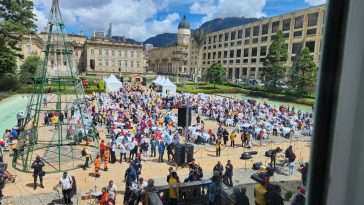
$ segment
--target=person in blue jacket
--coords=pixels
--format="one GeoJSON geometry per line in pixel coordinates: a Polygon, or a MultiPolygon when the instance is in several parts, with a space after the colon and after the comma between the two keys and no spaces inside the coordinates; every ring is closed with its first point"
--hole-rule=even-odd
{"type": "Polygon", "coordinates": [[[163,159],[163,157],[165,149],[165,145],[163,141],[160,141],[159,145],[158,146],[159,157],[158,161],[160,162],[164,162],[163,159]]]}

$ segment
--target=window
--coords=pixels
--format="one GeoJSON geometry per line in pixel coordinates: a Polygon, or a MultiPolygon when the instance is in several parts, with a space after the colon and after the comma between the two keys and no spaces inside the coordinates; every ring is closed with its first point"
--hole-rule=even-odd
{"type": "Polygon", "coordinates": [[[245,45],[248,45],[250,43],[250,39],[246,39],[244,42],[245,45]]]}
{"type": "Polygon", "coordinates": [[[129,66],[128,65],[128,61],[125,61],[125,67],[129,66]]]}
{"type": "Polygon", "coordinates": [[[248,59],[243,59],[243,63],[246,63],[244,64],[248,63],[248,59]]]}
{"type": "Polygon", "coordinates": [[[98,65],[101,66],[102,66],[102,59],[98,59],[98,65]]]}
{"type": "Polygon", "coordinates": [[[234,50],[230,50],[229,58],[230,56],[230,58],[234,58],[234,50]]]}
{"type": "Polygon", "coordinates": [[[283,34],[284,38],[289,38],[290,34],[291,33],[285,33],[283,34]]]}
{"type": "Polygon", "coordinates": [[[216,52],[213,52],[213,59],[217,58],[216,57],[216,52]]]}
{"type": "Polygon", "coordinates": [[[107,68],[109,66],[108,61],[108,59],[104,59],[104,63],[107,68]]]}
{"type": "Polygon", "coordinates": [[[228,41],[229,37],[229,34],[227,32],[223,35],[225,36],[225,41],[228,41]]]}
{"type": "Polygon", "coordinates": [[[316,26],[318,22],[318,12],[314,13],[308,14],[308,26],[316,26]]]}
{"type": "Polygon", "coordinates": [[[221,59],[221,51],[219,51],[218,54],[218,59],[221,59]]]}
{"type": "Polygon", "coordinates": [[[220,34],[219,37],[219,42],[223,41],[222,40],[222,34],[220,34]]]}
{"type": "Polygon", "coordinates": [[[254,38],[253,41],[253,43],[258,43],[258,38],[254,38]]]}
{"type": "Polygon", "coordinates": [[[279,22],[273,22],[272,25],[272,33],[276,33],[277,32],[279,28],[279,23],[281,22],[277,21],[279,22]]]}
{"type": "Polygon", "coordinates": [[[304,27],[303,26],[303,16],[300,16],[295,18],[295,23],[294,28],[297,29],[304,27]]]}
{"type": "Polygon", "coordinates": [[[224,47],[228,47],[229,44],[228,43],[224,43],[224,47]]]}
{"type": "Polygon", "coordinates": [[[118,65],[119,67],[122,66],[122,61],[120,60],[118,60],[118,65]]]}
{"type": "Polygon", "coordinates": [[[316,35],[317,29],[315,28],[313,29],[308,29],[307,31],[307,35],[316,35]]]}
{"type": "Polygon", "coordinates": [[[298,31],[294,32],[293,38],[294,37],[298,37],[302,36],[302,31],[298,31]]]}
{"type": "Polygon", "coordinates": [[[134,51],[130,51],[131,57],[132,58],[134,58],[134,51]]]}
{"type": "Polygon", "coordinates": [[[227,51],[224,51],[224,58],[227,58],[227,51]]]}
{"type": "Polygon", "coordinates": [[[244,50],[244,57],[248,57],[249,55],[249,49],[247,48],[245,49],[244,50]]]}
{"type": "Polygon", "coordinates": [[[203,60],[207,59],[206,58],[206,53],[203,53],[203,60]]]}
{"type": "Polygon", "coordinates": [[[253,47],[255,48],[252,48],[252,56],[257,56],[257,47],[253,47]]]}
{"type": "Polygon", "coordinates": [[[257,59],[256,58],[252,58],[251,61],[251,63],[256,63],[257,61],[257,59]]]}
{"type": "Polygon", "coordinates": [[[302,46],[301,43],[293,43],[292,48],[292,54],[298,54],[300,51],[302,46]]]}
{"type": "Polygon", "coordinates": [[[249,38],[250,36],[250,28],[246,28],[245,31],[245,38],[249,38]]]}
{"type": "Polygon", "coordinates": [[[287,19],[283,20],[283,29],[281,30],[286,31],[290,30],[291,19],[287,19]]]}
{"type": "Polygon", "coordinates": [[[90,59],[90,68],[94,70],[95,68],[95,60],[94,59],[90,59]]]}
{"type": "Polygon", "coordinates": [[[134,61],[131,61],[131,67],[134,67],[134,61]]]}
{"type": "Polygon", "coordinates": [[[244,67],[243,66],[242,75],[246,76],[247,74],[247,69],[248,68],[244,67]]]}
{"type": "Polygon", "coordinates": [[[217,41],[217,36],[216,34],[213,38],[213,43],[216,43],[217,41]]]}
{"type": "Polygon", "coordinates": [[[266,36],[261,38],[261,42],[267,42],[268,37],[266,36]]]}
{"type": "Polygon", "coordinates": [[[240,59],[236,59],[236,63],[239,64],[240,64],[240,59]]]}
{"type": "Polygon", "coordinates": [[[223,64],[226,64],[227,62],[227,60],[223,60],[223,64]]]}
{"type": "Polygon", "coordinates": [[[267,47],[266,46],[262,46],[261,48],[260,46],[260,56],[265,56],[267,53],[267,47]]]}
{"type": "Polygon", "coordinates": [[[230,45],[230,46],[234,46],[235,44],[235,42],[231,42],[230,45]]]}
{"type": "Polygon", "coordinates": [[[91,49],[91,56],[94,56],[94,49],[91,49]]]}
{"type": "Polygon", "coordinates": [[[228,78],[231,79],[233,74],[233,69],[232,68],[228,68],[228,78]]]}
{"type": "Polygon", "coordinates": [[[314,53],[315,47],[315,41],[308,41],[307,43],[306,41],[306,46],[312,54],[313,51],[314,53]]]}
{"type": "Polygon", "coordinates": [[[262,35],[264,35],[268,34],[269,24],[268,23],[263,25],[262,26],[262,35]]]}
{"type": "Polygon", "coordinates": [[[236,57],[239,58],[241,57],[241,49],[237,49],[236,52],[236,57]]]}
{"type": "Polygon", "coordinates": [[[256,70],[256,68],[251,68],[250,71],[251,71],[250,74],[252,75],[253,73],[253,76],[256,70]]]}
{"type": "Polygon", "coordinates": [[[102,56],[102,51],[103,50],[99,49],[99,56],[102,56]]]}
{"type": "Polygon", "coordinates": [[[258,36],[259,34],[259,26],[255,26],[253,29],[253,36],[258,36]]]}
{"type": "Polygon", "coordinates": [[[124,53],[124,57],[127,58],[128,56],[128,51],[125,51],[124,53]]]}
{"type": "Polygon", "coordinates": [[[234,60],[229,60],[229,64],[233,64],[234,62],[234,60]]]}
{"type": "Polygon", "coordinates": [[[208,39],[208,44],[211,44],[211,35],[208,39]]]}
{"type": "Polygon", "coordinates": [[[109,50],[105,49],[105,54],[106,58],[108,55],[108,51],[109,50]]]}
{"type": "Polygon", "coordinates": [[[115,56],[115,51],[113,49],[112,54],[112,56],[115,56]]]}
{"type": "Polygon", "coordinates": [[[111,60],[111,66],[114,67],[115,65],[115,60],[111,60]]]}
{"type": "Polygon", "coordinates": [[[230,39],[231,37],[231,40],[235,40],[236,31],[232,31],[230,35],[231,35],[230,39]]]}
{"type": "Polygon", "coordinates": [[[136,61],[136,67],[140,67],[140,62],[138,61],[136,61]]]}
{"type": "Polygon", "coordinates": [[[238,30],[238,39],[241,39],[242,37],[243,31],[242,30],[238,30]]]}
{"type": "Polygon", "coordinates": [[[122,55],[122,51],[120,50],[118,50],[118,56],[121,57],[122,55]]]}
{"type": "Polygon", "coordinates": [[[208,53],[208,59],[211,59],[211,53],[208,53]]]}
{"type": "Polygon", "coordinates": [[[242,41],[240,40],[241,41],[237,41],[237,45],[242,45],[242,41]]]}

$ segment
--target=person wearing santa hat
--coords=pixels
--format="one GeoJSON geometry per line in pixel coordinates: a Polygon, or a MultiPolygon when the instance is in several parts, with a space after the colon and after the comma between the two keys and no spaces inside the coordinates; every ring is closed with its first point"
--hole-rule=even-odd
{"type": "Polygon", "coordinates": [[[298,192],[293,199],[291,205],[304,205],[305,203],[305,189],[302,187],[298,187],[298,192]]]}

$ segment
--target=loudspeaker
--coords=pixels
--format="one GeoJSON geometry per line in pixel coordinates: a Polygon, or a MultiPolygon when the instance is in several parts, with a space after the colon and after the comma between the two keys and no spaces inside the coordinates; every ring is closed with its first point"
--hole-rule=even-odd
{"type": "Polygon", "coordinates": [[[250,152],[245,152],[241,154],[241,159],[250,159],[251,157],[250,152]]]}
{"type": "Polygon", "coordinates": [[[260,162],[256,162],[258,163],[254,163],[253,166],[253,170],[259,170],[261,165],[263,164],[260,162]]]}
{"type": "Polygon", "coordinates": [[[174,152],[175,150],[174,156],[175,154],[174,159],[177,165],[180,165],[185,163],[185,146],[180,144],[179,144],[175,145],[175,147],[174,152]]]}
{"type": "Polygon", "coordinates": [[[146,77],[143,77],[142,85],[145,86],[146,86],[147,81],[146,77]]]}
{"type": "Polygon", "coordinates": [[[181,127],[187,127],[191,125],[191,108],[183,107],[179,108],[178,109],[178,126],[181,127]]]}
{"type": "Polygon", "coordinates": [[[191,144],[187,144],[186,147],[187,159],[187,163],[192,162],[194,153],[194,146],[191,144]]]}

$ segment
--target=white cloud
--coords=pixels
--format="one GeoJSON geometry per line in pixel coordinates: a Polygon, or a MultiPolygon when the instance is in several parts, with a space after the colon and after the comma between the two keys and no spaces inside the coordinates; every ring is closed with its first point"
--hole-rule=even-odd
{"type": "Polygon", "coordinates": [[[190,12],[194,14],[198,14],[203,15],[202,23],[209,20],[216,18],[225,17],[233,17],[237,16],[242,17],[240,16],[247,17],[260,17],[265,16],[263,9],[266,3],[266,0],[238,0],[240,1],[232,0],[206,0],[208,1],[197,2],[193,3],[190,8],[190,12]]]}
{"type": "MultiPolygon", "coordinates": [[[[165,18],[160,20],[153,20],[158,12],[166,8],[169,4],[168,0],[62,0],[60,3],[60,7],[63,19],[67,28],[71,27],[91,33],[95,30],[98,31],[107,31],[110,21],[113,25],[113,35],[122,35],[140,41],[144,41],[149,37],[162,32],[176,32],[178,23],[180,16],[176,13],[168,13],[165,18]]],[[[34,13],[36,14],[38,21],[37,20],[38,30],[46,26],[48,16],[51,6],[51,0],[33,0],[36,8],[34,13]]]]}
{"type": "Polygon", "coordinates": [[[314,6],[324,4],[328,1],[324,0],[305,0],[303,1],[309,4],[309,5],[314,6]]]}
{"type": "Polygon", "coordinates": [[[180,15],[177,13],[170,13],[172,14],[168,14],[165,19],[161,21],[155,20],[153,22],[151,26],[152,26],[153,31],[159,33],[168,32],[172,32],[176,30],[176,24],[180,18],[180,15]]]}

